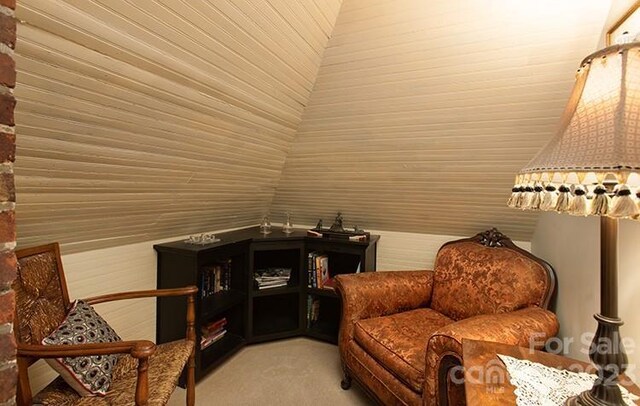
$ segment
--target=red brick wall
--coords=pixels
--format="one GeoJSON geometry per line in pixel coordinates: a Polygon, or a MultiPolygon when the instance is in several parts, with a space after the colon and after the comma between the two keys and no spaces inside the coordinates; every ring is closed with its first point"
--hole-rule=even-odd
{"type": "Polygon", "coordinates": [[[16,260],[13,251],[15,244],[15,192],[13,170],[13,164],[15,157],[15,147],[14,112],[15,100],[13,94],[16,76],[15,65],[13,54],[16,38],[16,21],[14,17],[15,0],[0,0],[0,405],[13,404],[15,400],[17,373],[15,343],[12,327],[15,307],[14,294],[10,287],[16,275],[16,260]]]}

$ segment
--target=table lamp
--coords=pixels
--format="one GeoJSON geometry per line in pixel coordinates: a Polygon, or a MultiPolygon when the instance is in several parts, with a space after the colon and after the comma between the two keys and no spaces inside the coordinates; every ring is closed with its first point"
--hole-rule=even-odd
{"type": "Polygon", "coordinates": [[[600,282],[600,313],[595,315],[598,326],[589,351],[590,358],[597,368],[597,378],[592,389],[568,400],[569,405],[624,405],[617,380],[627,367],[627,358],[620,339],[619,328],[623,323],[618,314],[617,282],[618,222],[621,218],[639,219],[640,185],[640,42],[607,47],[585,58],[577,71],[576,82],[560,123],[558,133],[518,174],[507,205],[525,210],[542,210],[581,216],[600,216],[601,275],[600,282]]]}

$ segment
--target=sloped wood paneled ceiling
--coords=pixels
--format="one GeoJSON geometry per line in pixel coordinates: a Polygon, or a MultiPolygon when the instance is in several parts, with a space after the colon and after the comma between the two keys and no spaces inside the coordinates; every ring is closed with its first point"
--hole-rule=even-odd
{"type": "Polygon", "coordinates": [[[257,223],[270,204],[286,157],[311,91],[324,50],[339,11],[341,0],[269,1],[229,0],[18,0],[17,16],[20,20],[16,56],[18,75],[16,120],[19,134],[16,169],[19,246],[60,240],[68,252],[257,223]]]}
{"type": "Polygon", "coordinates": [[[348,223],[368,228],[452,235],[470,235],[494,225],[515,239],[530,240],[537,216],[506,208],[506,203],[515,174],[552,135],[572,87],[575,69],[583,57],[596,49],[610,3],[606,1],[504,0],[345,0],[323,59],[316,84],[285,167],[272,209],[275,218],[290,210],[295,224],[313,224],[322,216],[327,221],[340,209],[348,223]]]}

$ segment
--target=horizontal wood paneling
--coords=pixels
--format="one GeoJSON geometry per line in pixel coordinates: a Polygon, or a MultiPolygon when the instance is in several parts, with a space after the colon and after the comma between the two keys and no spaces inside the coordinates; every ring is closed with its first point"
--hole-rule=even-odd
{"type": "Polygon", "coordinates": [[[273,213],[292,212],[294,223],[315,223],[318,218],[331,219],[339,209],[349,224],[373,229],[431,234],[468,236],[495,225],[514,239],[530,241],[537,216],[505,207],[515,174],[553,134],[573,83],[573,74],[581,59],[596,48],[609,5],[607,1],[496,0],[484,1],[462,0],[345,0],[322,61],[318,78],[284,168],[272,208],[273,213]]]}
{"type": "Polygon", "coordinates": [[[342,0],[292,2],[284,0],[252,1],[160,0],[134,1],[126,0],[20,0],[16,14],[20,20],[16,53],[18,74],[16,119],[19,133],[16,169],[19,245],[24,246],[50,241],[61,241],[65,253],[203,231],[257,223],[272,200],[284,162],[314,83],[325,47],[334,25],[342,0]]]}

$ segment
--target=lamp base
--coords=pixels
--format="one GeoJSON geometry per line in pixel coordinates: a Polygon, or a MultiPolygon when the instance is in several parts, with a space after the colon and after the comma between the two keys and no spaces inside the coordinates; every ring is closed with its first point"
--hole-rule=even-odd
{"type": "Polygon", "coordinates": [[[598,378],[591,389],[567,400],[565,405],[576,406],[625,406],[618,383],[618,376],[627,368],[627,358],[620,338],[619,327],[623,324],[622,319],[607,317],[597,313],[594,317],[599,324],[590,349],[590,358],[598,368],[598,378]]]}
{"type": "MultiPolygon", "coordinates": [[[[564,405],[569,406],[626,406],[625,402],[620,398],[616,402],[616,395],[612,393],[611,400],[603,400],[597,398],[590,392],[594,389],[586,391],[576,396],[569,398],[564,405]]],[[[609,399],[611,398],[605,397],[605,399],[609,399]]],[[[618,397],[619,395],[619,388],[618,390],[618,397]]]]}

